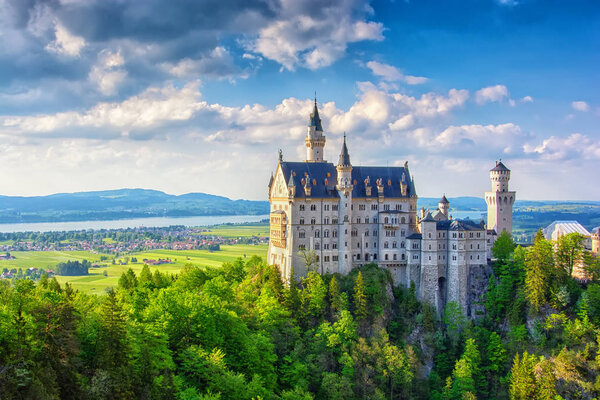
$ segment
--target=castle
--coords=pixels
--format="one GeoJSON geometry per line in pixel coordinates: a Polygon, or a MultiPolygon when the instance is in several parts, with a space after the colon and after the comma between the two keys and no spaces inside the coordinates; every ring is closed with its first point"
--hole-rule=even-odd
{"type": "Polygon", "coordinates": [[[401,167],[352,166],[345,136],[337,165],[323,160],[325,139],[316,101],[310,117],[305,142],[307,154],[305,162],[284,161],[280,150],[277,167],[269,182],[270,222],[270,239],[267,262],[278,267],[285,281],[289,281],[292,267],[297,277],[307,274],[306,252],[311,255],[310,268],[322,274],[335,273],[347,274],[355,267],[372,262],[390,271],[395,284],[409,286],[414,283],[419,298],[432,304],[440,311],[447,302],[456,301],[468,316],[473,302],[470,290],[473,271],[486,268],[494,240],[501,231],[512,233],[512,209],[516,192],[507,190],[511,171],[500,161],[490,171],[492,191],[484,193],[488,208],[487,226],[482,222],[452,219],[449,213],[450,205],[445,196],[440,199],[437,210],[417,210],[417,192],[407,162],[401,167]]]}

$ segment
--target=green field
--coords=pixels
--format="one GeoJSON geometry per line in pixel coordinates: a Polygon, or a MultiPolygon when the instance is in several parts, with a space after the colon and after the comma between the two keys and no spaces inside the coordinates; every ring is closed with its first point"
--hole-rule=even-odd
{"type": "MultiPolygon", "coordinates": [[[[105,267],[91,268],[88,276],[56,276],[57,280],[63,285],[67,282],[71,283],[73,288],[92,294],[103,294],[107,287],[116,286],[119,278],[123,272],[131,267],[138,275],[143,266],[142,259],[149,259],[170,258],[175,263],[149,267],[151,271],[159,270],[164,273],[176,274],[187,264],[198,266],[206,266],[219,267],[224,262],[230,262],[240,257],[250,257],[256,255],[266,259],[267,245],[235,245],[233,246],[221,246],[221,251],[211,252],[204,250],[189,250],[185,251],[169,250],[157,250],[132,254],[127,256],[137,258],[139,262],[126,265],[112,265],[109,261],[105,267]],[[103,276],[106,270],[107,276],[103,276]]],[[[16,258],[22,253],[27,254],[29,263],[22,259],[7,261],[0,261],[0,268],[4,267],[6,263],[14,263],[22,260],[22,265],[42,267],[48,266],[50,260],[55,260],[54,264],[67,260],[86,259],[93,261],[99,260],[100,255],[96,254],[97,258],[92,258],[93,253],[81,252],[68,252],[53,254],[53,252],[14,252],[16,258]],[[82,253],[72,255],[72,253],[82,253]]]]}
{"type": "Polygon", "coordinates": [[[229,237],[249,237],[254,236],[269,237],[269,225],[265,223],[266,224],[244,225],[218,225],[204,228],[209,230],[209,232],[202,232],[202,235],[214,236],[229,237]]]}
{"type": "Polygon", "coordinates": [[[0,260],[0,271],[4,268],[12,269],[13,268],[22,268],[24,269],[32,267],[50,269],[59,263],[71,260],[87,260],[94,263],[100,261],[101,256],[106,256],[112,259],[112,256],[107,254],[89,252],[87,251],[15,251],[10,253],[16,258],[12,260],[0,260]]]}

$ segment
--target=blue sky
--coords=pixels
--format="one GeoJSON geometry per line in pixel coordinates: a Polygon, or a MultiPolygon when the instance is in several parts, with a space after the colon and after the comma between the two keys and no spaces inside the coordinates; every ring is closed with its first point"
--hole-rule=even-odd
{"type": "Polygon", "coordinates": [[[345,131],[353,163],[360,164],[401,165],[408,159],[420,196],[480,195],[489,188],[488,171],[499,157],[513,170],[511,185],[522,199],[599,199],[600,151],[600,5],[593,1],[463,0],[450,1],[278,0],[138,1],[104,0],[0,0],[0,170],[2,194],[23,195],[130,187],[153,188],[171,193],[206,192],[237,198],[266,199],[266,186],[280,147],[289,161],[304,158],[303,140],[313,95],[316,90],[327,139],[325,157],[335,161],[345,131]]]}

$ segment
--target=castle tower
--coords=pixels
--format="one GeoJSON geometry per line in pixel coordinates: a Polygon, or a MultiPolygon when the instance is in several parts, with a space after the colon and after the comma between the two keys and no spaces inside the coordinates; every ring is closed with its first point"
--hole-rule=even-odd
{"type": "Polygon", "coordinates": [[[600,257],[600,227],[594,231],[591,236],[592,248],[592,254],[596,255],[596,256],[600,257]]]}
{"type": "Polygon", "coordinates": [[[512,211],[516,196],[516,192],[508,190],[508,183],[510,179],[510,171],[500,160],[490,171],[490,178],[492,186],[492,190],[485,193],[485,198],[487,205],[487,229],[494,229],[499,234],[506,231],[512,235],[512,211]]]}
{"type": "Polygon", "coordinates": [[[437,261],[436,222],[428,210],[420,221],[420,229],[422,238],[421,243],[421,272],[420,283],[421,285],[419,293],[421,299],[435,306],[438,312],[441,310],[443,299],[440,298],[440,294],[438,288],[440,282],[437,261]]]}
{"type": "Polygon", "coordinates": [[[353,186],[351,177],[352,167],[346,143],[346,137],[344,133],[344,140],[337,167],[337,183],[336,187],[338,191],[340,199],[340,203],[338,209],[338,237],[339,261],[338,268],[340,273],[345,274],[349,273],[352,267],[352,250],[351,246],[352,196],[353,186]]]}
{"type": "Polygon", "coordinates": [[[313,111],[310,115],[310,118],[305,142],[307,149],[307,162],[324,162],[323,153],[326,140],[324,135],[320,117],[318,113],[317,102],[315,96],[315,101],[313,111]]]}
{"type": "Polygon", "coordinates": [[[438,203],[438,207],[441,212],[448,218],[449,214],[449,202],[445,196],[445,193],[438,203]]]}

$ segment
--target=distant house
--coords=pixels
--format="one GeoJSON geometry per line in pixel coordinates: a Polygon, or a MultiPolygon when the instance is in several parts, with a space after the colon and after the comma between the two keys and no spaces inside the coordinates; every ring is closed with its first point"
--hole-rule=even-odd
{"type": "Polygon", "coordinates": [[[591,235],[589,231],[578,222],[573,220],[567,220],[563,221],[554,221],[547,227],[541,231],[546,239],[556,241],[562,237],[568,234],[573,233],[578,233],[585,237],[586,237],[585,245],[586,249],[591,250],[591,235]]]}

